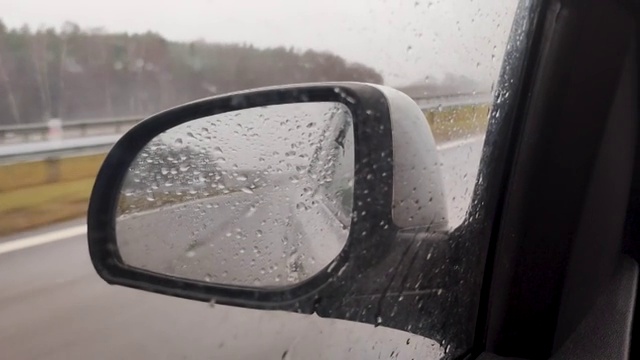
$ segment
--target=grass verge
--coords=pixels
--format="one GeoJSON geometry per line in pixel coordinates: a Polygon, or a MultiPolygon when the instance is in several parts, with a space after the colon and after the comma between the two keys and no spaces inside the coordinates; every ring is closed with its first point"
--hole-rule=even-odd
{"type": "Polygon", "coordinates": [[[49,159],[41,161],[34,161],[4,165],[0,165],[0,193],[23,188],[29,188],[36,187],[40,185],[86,179],[95,177],[105,157],[105,154],[98,154],[54,159],[49,159]]]}
{"type": "Polygon", "coordinates": [[[488,118],[490,105],[476,105],[474,106],[468,106],[450,107],[439,110],[435,109],[425,112],[425,116],[430,125],[432,132],[437,143],[441,143],[479,134],[485,133],[488,123],[488,118]]]}
{"type": "Polygon", "coordinates": [[[79,180],[35,186],[0,193],[0,236],[9,234],[79,217],[85,215],[91,190],[94,182],[93,177],[79,180]]]}

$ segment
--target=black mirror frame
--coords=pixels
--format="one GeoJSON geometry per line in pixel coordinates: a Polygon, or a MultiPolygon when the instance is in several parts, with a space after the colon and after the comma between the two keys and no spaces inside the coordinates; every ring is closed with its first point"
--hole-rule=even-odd
{"type": "Polygon", "coordinates": [[[312,313],[322,291],[330,291],[328,284],[344,284],[358,277],[392,245],[396,230],[392,220],[393,174],[393,152],[390,114],[387,99],[376,86],[360,83],[318,83],[266,88],[235,93],[199,100],[170,109],[147,118],[128,131],[112,148],[100,169],[92,191],[88,212],[88,242],[90,256],[95,270],[106,282],[161,294],[202,301],[215,301],[220,304],[261,309],[273,309],[312,313]],[[353,116],[355,152],[354,196],[351,228],[346,244],[336,259],[319,273],[301,283],[286,288],[266,289],[224,285],[184,279],[131,267],[123,262],[117,247],[115,217],[121,186],[130,166],[141,150],[157,135],[176,126],[200,118],[248,108],[303,102],[339,102],[347,106],[353,116]]]}

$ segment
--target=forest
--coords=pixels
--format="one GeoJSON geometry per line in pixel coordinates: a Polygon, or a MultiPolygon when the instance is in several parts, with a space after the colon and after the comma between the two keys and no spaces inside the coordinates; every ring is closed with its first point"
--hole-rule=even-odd
{"type": "Polygon", "coordinates": [[[169,41],[157,33],[149,32],[141,34],[111,33],[101,29],[86,29],[69,22],[58,28],[9,28],[0,21],[0,125],[39,123],[55,118],[66,120],[86,120],[132,116],[144,116],[191,100],[237,90],[273,85],[321,81],[358,81],[382,84],[384,79],[379,72],[363,64],[350,62],[332,53],[281,47],[273,48],[258,48],[248,44],[225,44],[202,41],[184,42],[169,41]]]}

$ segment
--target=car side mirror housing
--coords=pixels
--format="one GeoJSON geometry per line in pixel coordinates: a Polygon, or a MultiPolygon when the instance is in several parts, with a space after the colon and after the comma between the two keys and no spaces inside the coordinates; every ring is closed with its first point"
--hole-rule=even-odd
{"type": "Polygon", "coordinates": [[[384,276],[375,275],[389,264],[400,260],[412,239],[402,239],[404,229],[418,229],[436,237],[448,230],[446,202],[436,146],[428,124],[420,108],[405,94],[384,86],[356,83],[320,83],[257,89],[209,98],[182,105],[149,117],[127,132],[113,147],[101,167],[92,192],[88,214],[88,238],[91,260],[98,274],[109,283],[191,299],[245,307],[325,314],[336,306],[326,303],[343,292],[366,290],[369,295],[388,290],[384,276]]]}

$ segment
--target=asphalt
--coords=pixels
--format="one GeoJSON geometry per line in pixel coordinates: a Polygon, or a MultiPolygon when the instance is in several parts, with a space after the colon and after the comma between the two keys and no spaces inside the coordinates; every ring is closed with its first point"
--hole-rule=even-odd
{"type": "Polygon", "coordinates": [[[348,228],[340,223],[323,203],[321,195],[311,193],[312,185],[305,183],[305,178],[293,184],[285,175],[282,180],[256,189],[250,194],[241,191],[211,198],[183,203],[170,207],[142,212],[119,218],[116,223],[116,231],[120,253],[126,263],[152,271],[196,280],[246,286],[281,286],[300,282],[315,274],[331,262],[339,253],[348,238],[348,228]],[[158,224],[181,224],[181,226],[158,226],[158,224]],[[152,241],[139,241],[146,238],[152,241]]]}
{"type": "MultiPolygon", "coordinates": [[[[84,234],[53,241],[48,236],[82,224],[82,219],[0,239],[0,245],[14,243],[19,245],[10,251],[0,252],[0,359],[336,359],[417,358],[436,359],[441,357],[443,349],[432,340],[387,328],[298,314],[232,308],[157,295],[106,284],[95,273],[90,263],[84,234]]],[[[479,160],[481,139],[446,146],[441,149],[445,181],[449,194],[450,221],[453,227],[463,219],[476,173],[475,167],[470,165],[479,160]]]]}

